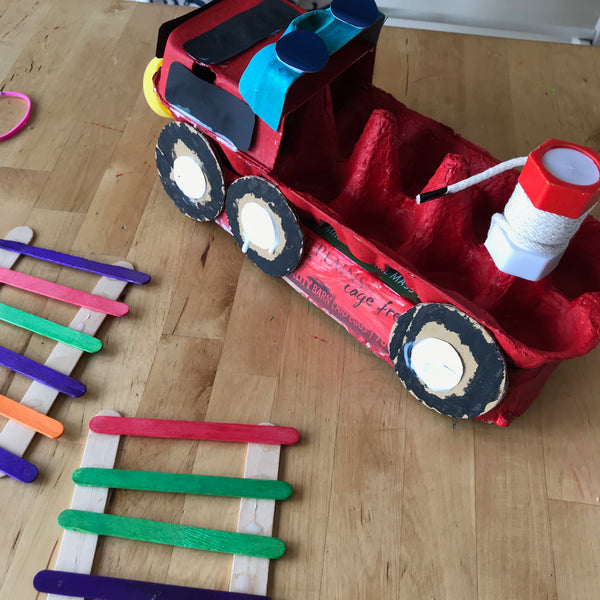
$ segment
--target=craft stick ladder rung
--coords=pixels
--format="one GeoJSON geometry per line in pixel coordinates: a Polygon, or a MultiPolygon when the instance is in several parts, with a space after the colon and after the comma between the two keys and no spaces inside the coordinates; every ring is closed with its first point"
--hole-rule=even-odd
{"type": "Polygon", "coordinates": [[[122,417],[114,411],[104,411],[90,421],[90,430],[80,468],[73,473],[75,491],[70,509],[60,513],[59,523],[65,530],[54,570],[41,570],[34,579],[35,590],[48,593],[48,600],[62,600],[68,597],[86,598],[91,597],[97,600],[128,600],[133,596],[142,600],[160,597],[164,600],[266,600],[269,561],[282,555],[285,549],[282,541],[272,537],[272,533],[276,500],[288,498],[292,490],[288,483],[277,480],[281,444],[294,444],[300,438],[297,429],[268,425],[250,425],[130,418],[122,417]],[[98,534],[233,554],[229,591],[219,591],[120,578],[91,575],[98,534]],[[235,478],[113,469],[119,440],[124,435],[248,443],[244,478],[235,478]],[[104,513],[109,488],[232,496],[241,496],[237,532],[202,529],[104,513]]]}

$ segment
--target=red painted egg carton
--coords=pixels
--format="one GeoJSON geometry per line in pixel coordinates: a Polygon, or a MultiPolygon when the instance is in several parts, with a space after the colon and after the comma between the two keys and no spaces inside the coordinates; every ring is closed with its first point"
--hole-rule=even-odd
{"type": "Polygon", "coordinates": [[[348,2],[338,1],[329,9],[307,13],[283,0],[233,2],[221,0],[162,27],[155,61],[146,78],[148,100],[153,108],[175,118],[162,132],[157,145],[157,164],[165,189],[182,212],[200,221],[213,220],[233,234],[244,253],[267,273],[284,277],[291,286],[341,324],[372,351],[394,367],[409,390],[422,402],[444,414],[506,425],[530,406],[559,361],[588,353],[600,339],[600,223],[589,215],[582,223],[555,270],[537,282],[500,272],[484,244],[494,213],[502,213],[517,184],[519,172],[513,169],[448,197],[418,205],[414,198],[420,193],[445,187],[499,164],[487,151],[462,138],[449,128],[410,109],[372,84],[375,44],[384,19],[378,11],[358,27],[348,23],[348,2]],[[426,378],[415,377],[416,341],[432,337],[449,343],[448,366],[457,352],[460,372],[451,389],[429,389],[426,378]],[[279,40],[304,27],[325,42],[330,54],[326,66],[297,76],[277,53],[279,40]],[[273,1],[284,9],[283,23],[275,33],[250,26],[245,46],[218,60],[192,54],[191,47],[233,45],[245,21],[256,23],[256,11],[272,9],[273,1]],[[274,72],[260,71],[254,87],[268,98],[284,97],[281,112],[273,116],[270,105],[244,91],[259,59],[274,72]]]}

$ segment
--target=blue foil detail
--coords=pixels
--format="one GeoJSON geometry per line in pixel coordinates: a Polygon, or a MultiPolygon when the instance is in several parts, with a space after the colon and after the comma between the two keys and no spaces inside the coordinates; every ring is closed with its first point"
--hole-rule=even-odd
{"type": "MultiPolygon", "coordinates": [[[[284,63],[277,57],[276,44],[271,44],[258,51],[246,68],[239,82],[239,90],[241,95],[255,113],[275,131],[279,128],[287,95],[290,88],[304,73],[284,63]]],[[[315,34],[323,41],[330,56],[363,32],[363,28],[353,26],[335,17],[329,9],[311,11],[294,19],[285,31],[282,37],[295,31],[306,30],[315,34]]]]}

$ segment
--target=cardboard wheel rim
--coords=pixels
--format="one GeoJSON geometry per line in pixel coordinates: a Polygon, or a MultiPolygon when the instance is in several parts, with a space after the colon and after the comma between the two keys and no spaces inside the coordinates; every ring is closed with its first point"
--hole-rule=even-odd
{"type": "Polygon", "coordinates": [[[299,263],[302,255],[304,241],[302,231],[297,218],[285,197],[278,187],[261,177],[247,176],[238,179],[232,183],[227,192],[225,210],[232,233],[238,245],[261,270],[272,276],[283,276],[293,271],[299,263]]]}
{"type": "Polygon", "coordinates": [[[217,157],[204,135],[188,124],[180,122],[171,122],[163,128],[158,138],[155,155],[159,176],[165,190],[177,208],[184,214],[197,221],[210,221],[216,218],[223,210],[225,195],[225,185],[223,173],[217,157]]]}
{"type": "Polygon", "coordinates": [[[492,410],[503,399],[507,385],[506,364],[502,353],[493,338],[482,325],[452,305],[431,303],[421,303],[412,308],[398,318],[390,334],[389,353],[397,374],[409,392],[428,407],[442,414],[455,418],[475,418],[492,410]],[[417,342],[434,338],[444,342],[455,350],[462,363],[463,372],[457,385],[448,390],[435,391],[424,382],[423,372],[418,373],[412,361],[412,353],[417,342]]]}

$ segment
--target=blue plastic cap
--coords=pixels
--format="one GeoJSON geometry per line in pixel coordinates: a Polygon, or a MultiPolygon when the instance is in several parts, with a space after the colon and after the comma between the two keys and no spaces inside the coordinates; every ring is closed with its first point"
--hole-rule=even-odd
{"type": "Polygon", "coordinates": [[[281,37],[277,43],[275,48],[277,56],[282,62],[291,67],[303,72],[318,72],[328,63],[329,55],[325,42],[318,35],[311,31],[302,29],[298,29],[287,34],[281,37]]]}
{"type": "Polygon", "coordinates": [[[372,25],[376,22],[379,17],[379,11],[374,0],[333,0],[331,7],[331,13],[338,19],[355,27],[363,29],[372,25]]]}

